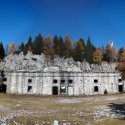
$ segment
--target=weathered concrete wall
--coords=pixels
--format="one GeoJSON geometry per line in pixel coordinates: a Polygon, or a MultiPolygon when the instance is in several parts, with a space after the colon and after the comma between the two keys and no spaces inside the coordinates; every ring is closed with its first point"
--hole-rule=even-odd
{"type": "Polygon", "coordinates": [[[7,93],[11,93],[28,94],[35,94],[52,95],[53,93],[53,86],[57,86],[58,88],[58,95],[62,94],[69,95],[87,95],[104,94],[105,89],[106,89],[108,93],[118,93],[119,91],[119,85],[123,85],[124,92],[125,90],[125,86],[124,81],[121,81],[121,77],[119,73],[87,73],[79,72],[75,73],[71,72],[30,72],[9,72],[11,73],[6,73],[7,82],[6,80],[5,83],[7,86],[7,93]],[[61,92],[60,90],[62,86],[61,81],[61,80],[65,80],[64,84],[63,84],[66,89],[66,92],[62,93],[61,92]],[[95,85],[98,89],[98,90],[96,93],[94,90],[95,85]],[[28,90],[28,86],[30,86],[32,87],[29,92],[28,90]],[[57,83],[53,83],[53,80],[57,80],[57,83]],[[69,80],[72,80],[72,82],[70,85],[69,80]]]}
{"type": "MultiPolygon", "coordinates": [[[[84,93],[88,95],[100,94],[104,94],[105,89],[106,89],[108,93],[116,93],[120,92],[118,90],[118,85],[123,85],[124,88],[124,81],[119,82],[119,79],[121,79],[121,77],[119,73],[90,73],[88,74],[84,74],[84,93]],[[98,86],[98,92],[94,92],[94,86],[98,86]],[[98,80],[99,81],[95,83],[94,80],[98,80]]],[[[125,92],[125,87],[124,90],[125,92]]]]}
{"type": "Polygon", "coordinates": [[[39,55],[35,55],[30,52],[29,51],[27,55],[23,55],[23,53],[18,54],[11,54],[5,57],[4,61],[0,63],[0,70],[6,71],[5,72],[5,76],[8,80],[3,83],[7,85],[7,93],[29,94],[39,94],[50,95],[54,94],[63,95],[85,95],[104,94],[105,89],[109,93],[116,93],[120,91],[125,91],[125,86],[124,81],[118,80],[122,78],[121,77],[119,72],[115,70],[117,63],[111,63],[101,62],[103,63],[99,65],[97,64],[90,64],[84,61],[82,62],[76,62],[71,58],[64,59],[57,56],[53,59],[53,61],[49,59],[43,54],[39,55]],[[56,83],[53,83],[55,79],[56,83]]]}

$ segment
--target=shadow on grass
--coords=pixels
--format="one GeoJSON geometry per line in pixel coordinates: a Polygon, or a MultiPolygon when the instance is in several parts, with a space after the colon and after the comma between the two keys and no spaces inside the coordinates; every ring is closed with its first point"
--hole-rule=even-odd
{"type": "Polygon", "coordinates": [[[125,120],[125,103],[121,103],[119,104],[115,103],[111,103],[108,105],[111,109],[111,112],[115,114],[115,115],[119,117],[118,119],[123,120],[125,120]]]}

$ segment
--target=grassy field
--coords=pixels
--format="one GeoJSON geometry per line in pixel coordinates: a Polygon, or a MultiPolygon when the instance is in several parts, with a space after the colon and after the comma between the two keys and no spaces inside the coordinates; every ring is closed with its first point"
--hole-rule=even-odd
{"type": "Polygon", "coordinates": [[[16,95],[0,94],[0,113],[1,119],[4,118],[8,119],[8,122],[12,125],[16,125],[16,123],[20,123],[22,125],[33,125],[37,124],[42,125],[51,125],[55,121],[53,120],[58,120],[60,124],[65,123],[72,125],[121,125],[125,125],[125,94],[112,95],[100,96],[74,97],[48,96],[44,96],[16,95]]]}

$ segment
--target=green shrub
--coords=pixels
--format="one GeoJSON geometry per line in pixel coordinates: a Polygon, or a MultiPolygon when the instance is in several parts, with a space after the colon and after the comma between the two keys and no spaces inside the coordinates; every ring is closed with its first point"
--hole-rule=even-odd
{"type": "Polygon", "coordinates": [[[108,95],[108,92],[106,88],[104,91],[105,96],[107,93],[108,95]]]}

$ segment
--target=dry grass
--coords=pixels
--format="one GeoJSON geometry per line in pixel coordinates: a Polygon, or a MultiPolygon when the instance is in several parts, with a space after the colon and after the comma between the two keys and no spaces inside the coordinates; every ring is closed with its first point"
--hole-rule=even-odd
{"type": "Polygon", "coordinates": [[[109,119],[99,122],[94,123],[94,125],[125,125],[125,120],[121,119],[109,119]]]}
{"type": "Polygon", "coordinates": [[[15,125],[14,121],[15,122],[17,122],[23,125],[33,125],[37,123],[39,123],[41,125],[52,125],[53,121],[56,120],[57,120],[62,123],[64,122],[68,122],[72,124],[70,125],[83,125],[87,123],[89,123],[93,125],[125,125],[125,120],[123,119],[110,119],[104,120],[100,122],[94,121],[93,114],[92,116],[93,111],[93,107],[99,106],[103,106],[108,105],[112,103],[125,103],[125,99],[124,101],[121,97],[124,97],[125,95],[125,94],[111,95],[106,96],[102,96],[76,97],[66,97],[44,96],[40,96],[20,95],[14,95],[0,94],[0,114],[1,115],[5,114],[12,115],[12,113],[15,115],[11,121],[11,125],[15,125]],[[80,102],[69,102],[73,99],[79,100],[81,99],[82,101],[80,102]],[[61,103],[58,101],[63,100],[65,101],[65,99],[69,101],[68,103],[61,103]],[[111,100],[108,98],[112,98],[115,97],[117,98],[115,100],[111,100]],[[86,99],[88,100],[82,100],[82,99],[86,99]],[[1,107],[2,106],[4,106],[4,108],[1,107]]]}

